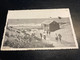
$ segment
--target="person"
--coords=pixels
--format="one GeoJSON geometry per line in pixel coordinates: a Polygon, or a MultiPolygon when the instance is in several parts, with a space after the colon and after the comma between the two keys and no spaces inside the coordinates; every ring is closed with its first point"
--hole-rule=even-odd
{"type": "Polygon", "coordinates": [[[56,35],[55,39],[58,41],[58,36],[56,32],[55,36],[56,35]]]}
{"type": "Polygon", "coordinates": [[[49,31],[48,30],[49,34],[49,36],[51,32],[49,31]]]}
{"type": "Polygon", "coordinates": [[[46,32],[44,30],[43,34],[45,41],[46,39],[46,32]]]}
{"type": "Polygon", "coordinates": [[[58,34],[58,37],[61,43],[62,38],[61,34],[58,34]]]}
{"type": "Polygon", "coordinates": [[[47,34],[48,36],[48,32],[47,30],[47,34]]]}
{"type": "Polygon", "coordinates": [[[44,35],[44,39],[46,40],[46,35],[44,35]]]}

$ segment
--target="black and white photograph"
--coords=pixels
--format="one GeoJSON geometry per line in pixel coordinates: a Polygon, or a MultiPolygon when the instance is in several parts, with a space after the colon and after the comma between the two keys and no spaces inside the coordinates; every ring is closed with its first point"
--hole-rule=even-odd
{"type": "Polygon", "coordinates": [[[55,50],[66,49],[78,49],[78,45],[74,29],[70,13],[70,10],[67,8],[61,8],[63,9],[59,8],[61,9],[40,9],[34,10],[36,9],[32,10],[10,10],[8,11],[6,24],[4,29],[4,33],[1,47],[1,50],[53,50],[57,49],[55,50]]]}

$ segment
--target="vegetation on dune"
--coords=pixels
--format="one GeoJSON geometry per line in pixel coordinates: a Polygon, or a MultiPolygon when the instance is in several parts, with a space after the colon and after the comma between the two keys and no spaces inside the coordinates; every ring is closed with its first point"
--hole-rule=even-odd
{"type": "Polygon", "coordinates": [[[22,31],[18,29],[12,27],[8,27],[6,28],[5,39],[4,46],[8,46],[14,48],[31,48],[35,47],[33,48],[42,47],[49,47],[53,45],[49,44],[46,44],[41,41],[41,39],[35,36],[30,36],[30,34],[28,32],[27,34],[25,30],[22,31]]]}

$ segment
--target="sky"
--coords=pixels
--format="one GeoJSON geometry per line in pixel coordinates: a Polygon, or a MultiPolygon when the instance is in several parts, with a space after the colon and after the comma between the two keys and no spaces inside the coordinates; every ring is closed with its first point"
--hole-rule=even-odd
{"type": "Polygon", "coordinates": [[[30,10],[9,10],[8,12],[7,19],[28,19],[41,18],[48,18],[53,17],[51,18],[62,17],[69,17],[70,13],[69,14],[69,9],[67,8],[63,8],[65,9],[44,9],[30,10]]]}

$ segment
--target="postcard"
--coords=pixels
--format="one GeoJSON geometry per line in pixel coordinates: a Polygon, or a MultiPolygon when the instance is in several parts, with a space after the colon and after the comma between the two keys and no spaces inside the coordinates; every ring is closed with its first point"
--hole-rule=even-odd
{"type": "Polygon", "coordinates": [[[53,50],[57,49],[55,50],[68,49],[78,49],[78,45],[76,36],[73,25],[70,12],[69,8],[62,8],[58,9],[41,9],[25,10],[9,10],[7,16],[6,23],[4,31],[3,39],[2,41],[1,50],[3,51],[8,50],[6,51],[13,50],[53,50]]]}

